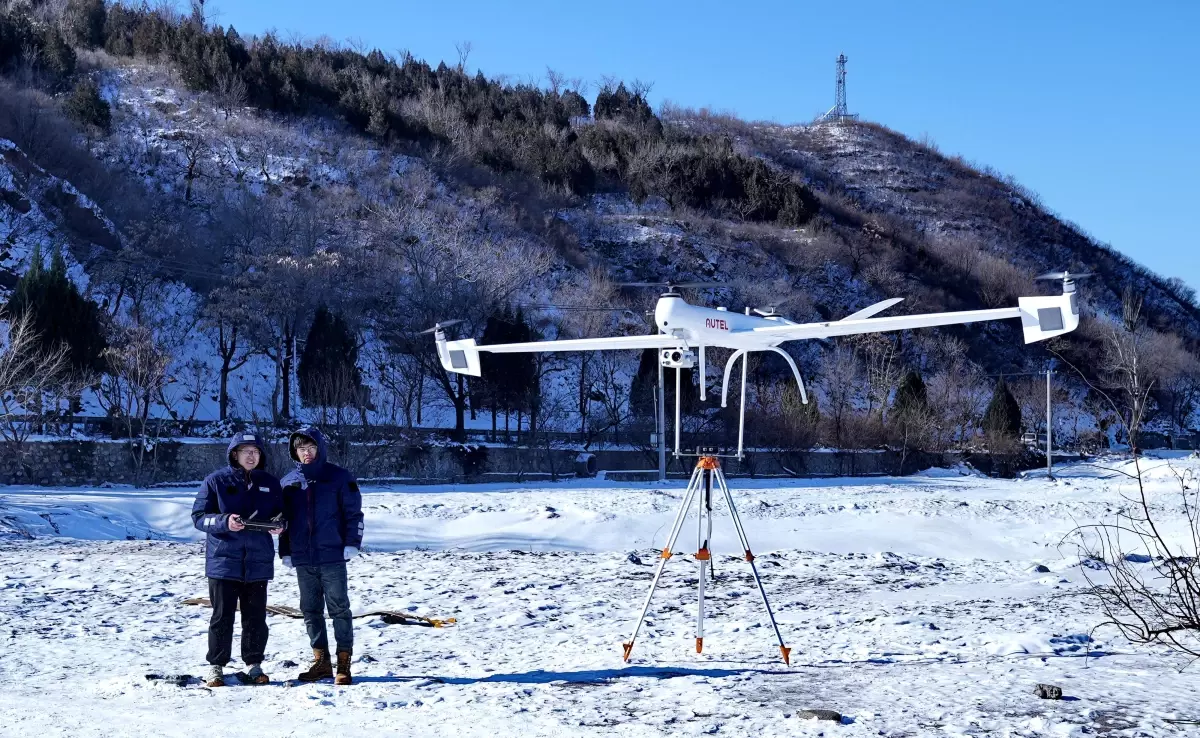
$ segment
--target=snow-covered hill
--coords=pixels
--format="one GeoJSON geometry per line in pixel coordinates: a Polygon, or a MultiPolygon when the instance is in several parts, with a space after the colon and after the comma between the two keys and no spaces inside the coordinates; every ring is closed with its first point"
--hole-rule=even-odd
{"type": "MultiPolygon", "coordinates": [[[[370,318],[397,285],[376,278],[404,268],[378,259],[368,230],[381,228],[377,212],[390,207],[415,207],[422,215],[405,223],[410,238],[456,241],[476,262],[453,264],[472,280],[506,261],[539,263],[530,280],[505,293],[502,301],[521,305],[543,337],[648,330],[641,316],[654,294],[612,290],[606,285],[623,280],[707,280],[722,286],[696,297],[735,309],[770,306],[797,320],[834,320],[882,298],[906,297],[898,310],[913,312],[1009,305],[1016,296],[1046,290],[1029,276],[1049,268],[1094,269],[1102,275],[1080,291],[1089,312],[1116,315],[1126,286],[1145,294],[1152,324],[1181,336],[1193,353],[1200,338],[1200,313],[1179,290],[1058,220],[1015,182],[978,171],[877,125],[784,127],[666,117],[667,125],[734,137],[738,146],[805,182],[822,196],[822,215],[800,229],[746,222],[670,207],[655,197],[636,204],[625,192],[606,192],[579,198],[528,191],[529,183],[471,170],[451,152],[383,145],[330,118],[284,116],[244,107],[222,108],[207,94],[189,91],[167,67],[109,59],[94,73],[112,109],[113,133],[86,142],[115,181],[136,184],[163,213],[125,231],[70,183],[48,174],[9,142],[0,151],[0,291],[13,284],[34,244],[70,246],[74,276],[121,321],[147,323],[171,360],[170,379],[151,415],[206,419],[218,417],[219,362],[213,326],[200,320],[205,296],[246,268],[243,258],[220,253],[233,240],[267,242],[275,235],[243,234],[258,205],[277,207],[296,225],[308,216],[314,232],[302,248],[349,259],[363,286],[329,285],[355,296],[337,295],[359,319],[364,380],[371,389],[372,422],[412,421],[414,397],[422,397],[424,425],[449,425],[454,415],[437,383],[418,393],[411,387],[414,368],[385,349],[370,318]],[[131,265],[159,272],[152,286],[141,273],[137,305],[119,273],[131,265]],[[92,285],[87,270],[107,264],[109,280],[92,285]],[[612,305],[614,312],[586,313],[612,305]]],[[[311,314],[280,334],[258,339],[258,352],[228,377],[230,414],[245,419],[271,419],[280,409],[284,371],[278,344],[303,340],[311,314]]],[[[1042,346],[1023,347],[1016,325],[992,324],[942,332],[962,341],[983,374],[1039,368],[1046,356],[1042,346]]],[[[629,354],[603,378],[575,379],[573,364],[546,376],[544,382],[548,426],[574,430],[580,385],[627,387],[637,359],[629,354]]],[[[928,371],[953,371],[929,345],[909,342],[898,361],[928,371]]],[[[806,343],[791,346],[806,376],[826,374],[829,347],[806,343]]],[[[459,314],[454,297],[421,309],[421,327],[459,314]]],[[[1083,356],[1094,351],[1085,326],[1072,340],[1083,356]]],[[[605,404],[619,406],[625,401],[608,393],[605,404]]],[[[1088,426],[1096,413],[1080,410],[1088,426]]]]}

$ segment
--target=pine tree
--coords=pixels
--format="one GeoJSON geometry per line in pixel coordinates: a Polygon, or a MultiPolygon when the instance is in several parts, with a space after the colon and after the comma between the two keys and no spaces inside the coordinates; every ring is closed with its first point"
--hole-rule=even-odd
{"type": "Polygon", "coordinates": [[[105,36],[105,25],[107,12],[104,0],[69,0],[64,15],[63,20],[71,41],[76,45],[88,48],[97,48],[104,46],[105,36]]]}
{"type": "Polygon", "coordinates": [[[85,298],[68,276],[65,259],[60,251],[56,251],[51,258],[50,269],[46,269],[40,247],[35,246],[30,258],[30,267],[19,281],[5,309],[6,314],[14,318],[27,314],[32,316],[34,328],[43,347],[49,349],[65,343],[68,350],[68,363],[72,371],[82,374],[97,374],[106,370],[102,355],[107,347],[99,306],[85,298]]]}
{"type": "Polygon", "coordinates": [[[910,369],[902,379],[896,393],[892,409],[892,413],[900,417],[904,417],[927,409],[928,405],[927,389],[919,373],[915,370],[910,369]]]}
{"type": "Polygon", "coordinates": [[[82,126],[95,128],[104,133],[108,133],[111,127],[111,110],[108,102],[101,97],[99,89],[95,81],[89,78],[79,81],[70,96],[66,99],[65,109],[68,116],[82,126]]]}
{"type": "Polygon", "coordinates": [[[359,397],[361,382],[361,374],[357,365],[358,357],[358,345],[355,335],[343,319],[322,306],[316,312],[300,357],[297,371],[301,400],[311,407],[338,408],[355,405],[359,397]]]}
{"type": "MultiPolygon", "coordinates": [[[[517,411],[520,418],[520,413],[536,406],[540,399],[540,390],[535,359],[532,353],[521,352],[508,354],[511,359],[510,365],[506,368],[508,389],[507,396],[509,403],[508,409],[517,411]]],[[[508,342],[523,343],[534,341],[538,338],[519,308],[513,317],[508,342]]]]}
{"type": "Polygon", "coordinates": [[[982,426],[985,433],[990,435],[1011,438],[1020,436],[1022,425],[1020,406],[1008,388],[1002,376],[997,384],[983,418],[982,426]]]}
{"type": "Polygon", "coordinates": [[[655,389],[658,384],[658,349],[644,349],[641,355],[636,373],[631,382],[630,391],[630,411],[633,416],[644,418],[655,417],[656,412],[655,403],[655,389]]]}

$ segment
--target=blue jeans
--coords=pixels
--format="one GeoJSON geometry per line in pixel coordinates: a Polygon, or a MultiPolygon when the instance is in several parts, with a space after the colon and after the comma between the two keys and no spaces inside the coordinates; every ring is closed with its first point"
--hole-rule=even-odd
{"type": "Polygon", "coordinates": [[[326,608],[333,623],[337,651],[351,651],[353,646],[352,615],[349,602],[347,568],[345,562],[314,566],[297,566],[296,571],[300,594],[300,604],[311,645],[314,649],[328,650],[328,638],[324,616],[326,608]]]}

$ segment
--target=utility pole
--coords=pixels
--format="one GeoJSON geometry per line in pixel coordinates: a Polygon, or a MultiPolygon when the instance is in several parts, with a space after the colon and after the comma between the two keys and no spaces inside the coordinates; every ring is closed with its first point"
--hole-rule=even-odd
{"type": "Polygon", "coordinates": [[[656,360],[658,371],[657,406],[656,411],[658,432],[657,437],[658,464],[659,482],[666,482],[666,476],[665,413],[665,384],[664,369],[662,363],[661,355],[656,355],[656,360]]]}
{"type": "Polygon", "coordinates": [[[1053,480],[1052,463],[1052,417],[1051,380],[1053,372],[1053,359],[1047,364],[1046,375],[1046,444],[1047,466],[1048,479],[1053,480]]]}

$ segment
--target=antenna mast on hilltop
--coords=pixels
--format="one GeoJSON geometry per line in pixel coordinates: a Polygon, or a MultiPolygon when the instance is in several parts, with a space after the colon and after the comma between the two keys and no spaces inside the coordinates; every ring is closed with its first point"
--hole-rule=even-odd
{"type": "Polygon", "coordinates": [[[846,66],[847,58],[843,53],[836,59],[836,84],[835,103],[833,107],[818,119],[818,122],[835,122],[839,123],[857,118],[857,114],[849,114],[846,99],[846,66]]]}

